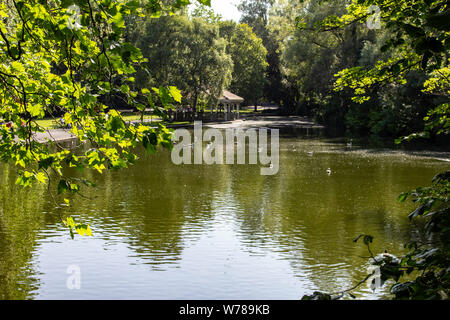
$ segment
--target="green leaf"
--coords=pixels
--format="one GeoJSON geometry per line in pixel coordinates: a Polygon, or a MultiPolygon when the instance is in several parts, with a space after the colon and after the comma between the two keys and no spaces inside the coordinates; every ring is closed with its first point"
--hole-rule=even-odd
{"type": "Polygon", "coordinates": [[[58,186],[57,190],[58,188],[58,194],[61,194],[65,192],[69,189],[69,184],[66,180],[62,179],[59,182],[58,186]]]}
{"type": "Polygon", "coordinates": [[[126,93],[128,93],[130,89],[128,85],[124,84],[120,87],[121,91],[121,92],[126,93]]]}
{"type": "Polygon", "coordinates": [[[398,197],[398,201],[400,202],[404,202],[407,198],[409,194],[410,193],[406,192],[399,195],[401,196],[398,197]]]}
{"type": "Polygon", "coordinates": [[[38,172],[35,176],[37,181],[39,181],[41,183],[45,183],[47,180],[47,176],[42,172],[38,172]]]}
{"type": "Polygon", "coordinates": [[[181,96],[181,91],[175,87],[174,86],[170,86],[169,89],[170,94],[176,102],[177,102],[181,103],[182,95],[181,96]]]}

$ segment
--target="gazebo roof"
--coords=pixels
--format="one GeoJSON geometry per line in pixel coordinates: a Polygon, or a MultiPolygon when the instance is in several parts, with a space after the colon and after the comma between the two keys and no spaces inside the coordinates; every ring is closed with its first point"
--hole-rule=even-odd
{"type": "Polygon", "coordinates": [[[244,98],[238,96],[230,92],[231,91],[224,90],[223,94],[222,95],[219,99],[219,102],[224,103],[240,103],[244,102],[244,98]]]}

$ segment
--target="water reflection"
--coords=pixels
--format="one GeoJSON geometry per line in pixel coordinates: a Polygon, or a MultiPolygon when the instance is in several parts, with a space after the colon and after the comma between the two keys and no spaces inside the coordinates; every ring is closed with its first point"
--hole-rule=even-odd
{"type": "MultiPolygon", "coordinates": [[[[259,166],[228,165],[176,166],[171,164],[169,152],[161,152],[155,156],[142,156],[137,165],[127,170],[100,175],[88,171],[88,177],[99,185],[96,189],[84,191],[83,197],[74,197],[69,212],[78,219],[91,224],[94,234],[92,238],[77,237],[74,242],[58,221],[58,211],[44,186],[25,191],[14,185],[15,173],[12,167],[3,165],[1,169],[0,214],[0,299],[48,298],[63,298],[212,299],[296,299],[316,289],[334,291],[350,287],[365,275],[367,252],[363,245],[354,245],[353,238],[361,233],[369,233],[375,236],[374,251],[400,252],[411,231],[406,216],[410,206],[396,202],[397,194],[428,182],[434,174],[447,168],[449,163],[397,154],[362,152],[358,146],[353,150],[324,138],[297,138],[290,133],[280,140],[280,172],[274,176],[261,176],[259,166]],[[82,290],[68,290],[66,286],[67,268],[71,264],[79,265],[82,272],[82,290]],[[332,175],[326,175],[326,168],[332,168],[332,175]]],[[[359,296],[372,298],[383,295],[362,287],[359,296]]]]}

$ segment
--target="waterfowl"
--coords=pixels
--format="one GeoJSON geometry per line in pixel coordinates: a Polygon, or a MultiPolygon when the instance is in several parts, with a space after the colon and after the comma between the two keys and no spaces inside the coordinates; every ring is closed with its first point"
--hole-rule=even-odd
{"type": "Polygon", "coordinates": [[[373,258],[374,262],[377,263],[383,262],[387,262],[395,264],[399,264],[401,262],[399,258],[394,255],[387,252],[387,250],[385,250],[385,252],[380,254],[373,258]]]}
{"type": "Polygon", "coordinates": [[[347,147],[352,148],[352,143],[353,139],[352,138],[348,144],[347,142],[347,147]]]}

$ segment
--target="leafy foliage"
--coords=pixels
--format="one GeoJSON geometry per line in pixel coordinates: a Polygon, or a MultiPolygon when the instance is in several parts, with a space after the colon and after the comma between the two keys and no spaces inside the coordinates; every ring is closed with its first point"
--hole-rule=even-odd
{"type": "Polygon", "coordinates": [[[248,104],[252,103],[256,105],[259,99],[263,98],[264,92],[264,86],[266,81],[265,76],[266,67],[268,65],[266,61],[267,51],[263,44],[261,39],[256,35],[248,25],[244,24],[237,25],[232,22],[224,22],[219,25],[220,31],[228,41],[227,51],[230,55],[233,61],[233,67],[232,80],[230,86],[232,91],[245,98],[248,104]]]}
{"type": "Polygon", "coordinates": [[[268,64],[265,75],[264,96],[265,99],[278,103],[283,95],[281,80],[280,61],[279,44],[274,35],[270,30],[269,24],[271,8],[272,8],[276,1],[272,0],[242,0],[238,6],[241,16],[240,22],[251,27],[253,32],[260,38],[262,39],[262,43],[267,51],[266,60],[268,64]]]}
{"type": "Polygon", "coordinates": [[[215,24],[219,23],[222,19],[221,15],[215,13],[213,9],[208,6],[204,5],[198,5],[192,10],[191,15],[191,17],[194,17],[201,18],[209,23],[215,24]]]}
{"type": "Polygon", "coordinates": [[[262,97],[265,80],[266,58],[267,52],[261,40],[252,30],[249,26],[231,21],[221,21],[214,11],[203,6],[197,6],[190,15],[184,14],[176,16],[164,16],[158,19],[149,18],[134,22],[128,29],[129,39],[135,39],[136,44],[142,51],[144,57],[148,60],[146,64],[148,72],[139,72],[135,87],[140,88],[157,84],[169,85],[174,84],[182,91],[184,99],[180,103],[189,105],[196,109],[206,104],[214,105],[224,89],[229,89],[243,97],[249,103],[255,103],[262,97]]]}
{"type": "Polygon", "coordinates": [[[201,97],[212,100],[216,99],[230,83],[233,64],[231,58],[226,52],[227,41],[219,36],[218,25],[207,22],[202,18],[195,17],[191,19],[185,15],[179,16],[164,16],[158,19],[149,18],[143,21],[138,22],[139,28],[133,28],[130,32],[139,34],[136,38],[136,44],[142,51],[144,56],[147,60],[148,71],[139,73],[137,88],[157,85],[175,85],[183,92],[184,102],[196,109],[201,97]]]}
{"type": "Polygon", "coordinates": [[[83,235],[92,236],[92,232],[89,225],[76,223],[72,217],[67,217],[67,219],[63,220],[64,225],[66,225],[69,229],[72,239],[74,238],[74,234],[73,231],[77,232],[80,236],[85,236],[83,235]]]}
{"type": "MultiPolygon", "coordinates": [[[[73,167],[80,170],[91,169],[101,173],[106,169],[120,169],[134,163],[137,157],[133,149],[142,144],[148,150],[154,150],[157,145],[170,146],[170,133],[163,125],[153,128],[139,124],[127,124],[111,102],[113,96],[120,95],[128,104],[142,110],[147,106],[155,106],[150,90],[139,94],[147,99],[145,105],[138,101],[138,93],[129,88],[134,79],[133,74],[146,62],[140,50],[124,39],[125,21],[127,17],[151,15],[156,18],[165,12],[173,12],[190,3],[185,0],[175,0],[169,6],[158,0],[140,1],[104,0],[100,1],[74,0],[39,1],[35,0],[8,0],[0,2],[0,46],[3,53],[0,58],[0,89],[1,93],[0,123],[0,157],[5,161],[12,161],[19,169],[17,184],[24,186],[57,180],[58,193],[78,192],[83,184],[92,185],[89,181],[80,180],[63,174],[65,167],[73,167]],[[64,123],[81,142],[89,142],[92,147],[83,154],[78,154],[72,149],[66,148],[50,137],[45,143],[35,137],[46,131],[36,121],[50,115],[60,124],[64,123]]],[[[166,107],[174,100],[180,100],[178,91],[160,88],[157,95],[160,107],[166,107]]],[[[65,222],[79,233],[90,234],[89,227],[74,224],[70,219],[65,222]]],[[[209,4],[209,0],[198,0],[204,4],[209,4]]]]}
{"type": "Polygon", "coordinates": [[[289,112],[312,116],[322,123],[348,130],[353,134],[369,132],[378,136],[399,136],[424,129],[421,120],[431,110],[448,101],[448,26],[444,20],[433,20],[435,15],[444,17],[448,8],[444,1],[363,1],[279,0],[272,6],[269,23],[271,37],[276,39],[279,48],[282,95],[280,102],[289,112]],[[380,25],[374,28],[374,8],[379,8],[380,25]]]}

